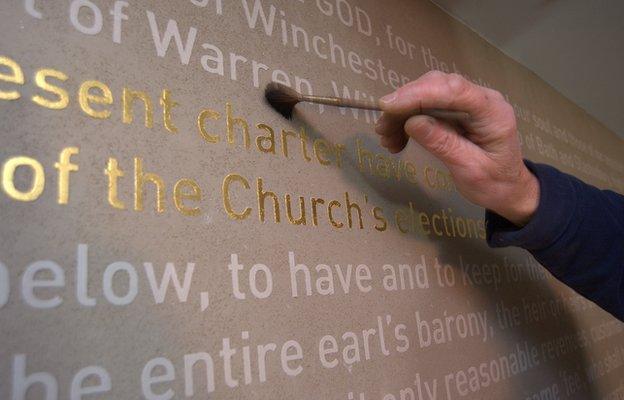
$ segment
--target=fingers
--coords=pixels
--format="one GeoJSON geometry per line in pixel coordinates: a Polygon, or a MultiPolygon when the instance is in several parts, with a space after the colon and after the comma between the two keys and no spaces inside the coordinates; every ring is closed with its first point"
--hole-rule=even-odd
{"type": "Polygon", "coordinates": [[[459,134],[453,126],[445,122],[426,116],[413,116],[408,119],[404,125],[404,129],[408,136],[412,138],[428,151],[448,166],[464,165],[470,161],[470,157],[474,157],[478,148],[472,143],[459,134]]]}
{"type": "MultiPolygon", "coordinates": [[[[384,113],[375,129],[381,137],[381,144],[391,152],[401,151],[405,146],[408,138],[412,138],[427,151],[444,163],[448,168],[459,191],[470,201],[496,212],[512,221],[523,222],[522,214],[516,211],[526,208],[519,201],[534,183],[520,177],[527,175],[522,157],[514,109],[498,91],[473,84],[459,75],[439,72],[430,72],[379,100],[379,105],[384,113]],[[469,114],[471,118],[454,123],[424,115],[419,110],[436,109],[461,111],[469,114]]],[[[536,196],[532,196],[530,205],[534,205],[536,196]]]]}
{"type": "Polygon", "coordinates": [[[419,115],[408,118],[384,113],[376,125],[376,131],[380,136],[380,145],[385,148],[391,153],[398,153],[404,149],[410,137],[442,161],[450,165],[458,165],[466,162],[465,150],[475,151],[476,146],[457,132],[457,128],[447,123],[428,116],[419,115]]]}
{"type": "Polygon", "coordinates": [[[448,155],[456,148],[471,148],[474,156],[476,150],[480,148],[484,151],[496,153],[509,146],[508,139],[517,134],[515,115],[512,108],[498,91],[473,84],[458,74],[448,74],[433,70],[418,79],[398,89],[393,93],[380,99],[379,104],[384,112],[376,128],[377,133],[384,137],[381,144],[393,152],[401,151],[406,146],[405,134],[414,133],[414,139],[445,162],[457,162],[456,154],[448,155]],[[440,109],[462,111],[470,115],[469,119],[461,122],[461,127],[455,127],[443,121],[424,117],[416,119],[410,118],[424,109],[440,109]],[[423,131],[431,125],[435,127],[434,131],[438,133],[430,138],[434,143],[420,142],[429,137],[423,131]],[[407,132],[408,125],[414,132],[407,132]]]}
{"type": "Polygon", "coordinates": [[[486,117],[491,114],[492,106],[502,101],[502,96],[496,91],[473,84],[458,74],[447,74],[437,71],[432,71],[422,76],[416,80],[398,89],[393,93],[380,99],[380,105],[383,111],[393,114],[404,115],[416,114],[422,108],[440,108],[468,112],[473,118],[480,119],[486,117]]]}

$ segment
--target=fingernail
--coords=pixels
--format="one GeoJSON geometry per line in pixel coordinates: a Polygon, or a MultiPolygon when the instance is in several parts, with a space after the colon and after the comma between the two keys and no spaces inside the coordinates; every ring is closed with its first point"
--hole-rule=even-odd
{"type": "Polygon", "coordinates": [[[425,135],[429,135],[429,133],[433,130],[434,124],[433,119],[429,118],[426,118],[421,124],[421,128],[420,126],[421,132],[425,135]]]}
{"type": "Polygon", "coordinates": [[[387,95],[380,98],[380,101],[385,104],[390,104],[394,102],[397,98],[398,97],[396,92],[394,92],[392,93],[387,95]]]}
{"type": "Polygon", "coordinates": [[[433,118],[422,116],[416,116],[409,118],[405,125],[406,131],[414,132],[414,131],[421,135],[425,135],[429,134],[432,130],[434,126],[434,122],[433,118]]]}
{"type": "Polygon", "coordinates": [[[423,132],[424,130],[427,134],[428,133],[432,130],[434,126],[434,122],[432,118],[427,118],[424,123],[423,126],[423,132]]]}

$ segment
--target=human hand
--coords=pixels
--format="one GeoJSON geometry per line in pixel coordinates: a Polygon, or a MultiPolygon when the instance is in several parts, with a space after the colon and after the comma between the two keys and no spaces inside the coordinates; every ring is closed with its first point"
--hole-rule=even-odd
{"type": "Polygon", "coordinates": [[[449,170],[459,192],[469,201],[493,211],[519,226],[526,225],[536,210],[539,202],[539,183],[534,175],[528,170],[523,161],[513,108],[498,91],[473,84],[460,75],[432,71],[379,100],[383,113],[376,126],[376,131],[380,136],[381,145],[393,153],[401,152],[410,137],[443,162],[449,170]],[[471,118],[458,124],[453,124],[422,115],[414,115],[418,109],[437,108],[468,112],[471,118]]]}

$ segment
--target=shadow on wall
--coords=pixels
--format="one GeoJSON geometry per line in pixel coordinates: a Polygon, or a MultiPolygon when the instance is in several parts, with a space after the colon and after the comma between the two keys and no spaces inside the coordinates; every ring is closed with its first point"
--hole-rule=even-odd
{"type": "MultiPolygon", "coordinates": [[[[513,385],[515,394],[528,396],[534,392],[560,381],[560,373],[564,371],[577,373],[582,383],[582,389],[574,394],[575,398],[591,400],[600,398],[597,390],[587,377],[586,373],[590,364],[586,354],[576,336],[579,329],[572,313],[565,307],[560,307],[561,313],[555,318],[542,319],[537,323],[522,324],[505,330],[506,340],[515,342],[525,342],[540,349],[543,342],[564,336],[572,338],[571,348],[578,350],[546,363],[540,357],[539,374],[545,377],[541,386],[537,385],[527,386],[520,376],[507,380],[506,385],[513,385]]],[[[417,204],[418,209],[430,214],[452,206],[450,203],[433,199],[417,185],[404,185],[394,182],[388,182],[362,172],[352,154],[348,151],[344,161],[351,167],[338,169],[350,181],[360,187],[363,192],[374,195],[390,204],[395,208],[404,207],[411,201],[417,204]]],[[[496,315],[494,305],[501,302],[507,305],[516,305],[521,297],[530,297],[530,301],[557,301],[560,297],[542,280],[529,280],[527,271],[521,270],[520,283],[503,282],[499,290],[495,290],[490,286],[475,286],[471,289],[479,294],[489,306],[488,315],[496,315]]],[[[502,251],[489,248],[484,241],[477,241],[473,239],[427,239],[412,233],[415,238],[427,241],[437,247],[437,257],[441,264],[448,264],[458,270],[458,255],[462,255],[467,264],[473,262],[495,264],[503,268],[505,264],[502,251]]],[[[359,139],[366,148],[375,149],[378,142],[373,132],[357,132],[354,127],[350,132],[341,131],[340,137],[348,149],[355,149],[355,140],[359,139]]],[[[307,133],[311,139],[321,138],[334,139],[309,124],[319,117],[305,118],[306,110],[300,112],[295,114],[295,125],[305,125],[307,133]]],[[[336,109],[326,109],[322,119],[338,121],[341,116],[336,109]]],[[[388,223],[388,229],[397,229],[394,224],[388,223]]],[[[456,276],[461,276],[462,271],[457,271],[456,276]]],[[[508,250],[505,255],[510,259],[508,250]]],[[[559,385],[560,392],[564,389],[559,385]]]]}

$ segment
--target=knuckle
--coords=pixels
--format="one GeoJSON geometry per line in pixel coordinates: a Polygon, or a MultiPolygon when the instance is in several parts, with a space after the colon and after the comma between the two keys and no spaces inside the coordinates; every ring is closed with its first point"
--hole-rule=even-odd
{"type": "Polygon", "coordinates": [[[494,101],[505,101],[505,99],[502,93],[496,90],[485,88],[486,93],[486,97],[491,100],[494,101]]]}
{"type": "Polygon", "coordinates": [[[467,80],[462,76],[453,72],[452,74],[447,75],[447,84],[452,92],[456,95],[460,95],[466,93],[469,88],[469,84],[467,80]]]}
{"type": "Polygon", "coordinates": [[[513,107],[508,102],[504,101],[501,106],[503,114],[505,114],[506,117],[511,119],[515,119],[515,111],[513,107]]]}
{"type": "Polygon", "coordinates": [[[432,79],[439,79],[446,75],[442,72],[437,70],[431,70],[423,75],[423,78],[432,79]]]}
{"type": "Polygon", "coordinates": [[[512,138],[517,135],[517,122],[515,116],[515,112],[512,106],[508,103],[504,101],[500,101],[488,105],[484,105],[485,107],[484,117],[490,130],[496,133],[496,136],[500,138],[512,138]]]}
{"type": "Polygon", "coordinates": [[[517,125],[515,116],[515,112],[512,106],[508,102],[503,102],[500,107],[500,116],[502,128],[505,132],[511,135],[515,135],[515,132],[517,128],[517,125]]]}

